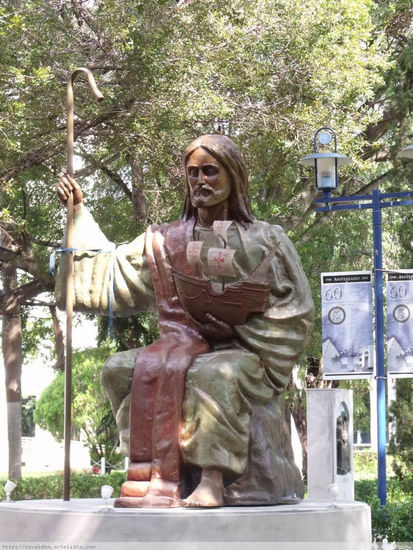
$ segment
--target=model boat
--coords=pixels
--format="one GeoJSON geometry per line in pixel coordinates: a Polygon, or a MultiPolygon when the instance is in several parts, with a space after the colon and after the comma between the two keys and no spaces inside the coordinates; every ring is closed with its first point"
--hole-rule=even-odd
{"type": "Polygon", "coordinates": [[[179,298],[182,305],[188,314],[197,321],[203,323],[209,322],[207,317],[208,313],[230,325],[237,325],[244,324],[251,313],[263,313],[269,308],[270,284],[248,280],[228,286],[221,292],[214,290],[209,279],[194,278],[175,271],[173,275],[179,298]]]}

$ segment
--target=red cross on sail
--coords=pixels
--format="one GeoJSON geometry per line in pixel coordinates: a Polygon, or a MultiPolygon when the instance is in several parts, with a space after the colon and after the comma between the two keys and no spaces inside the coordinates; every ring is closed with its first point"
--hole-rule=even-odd
{"type": "Polygon", "coordinates": [[[219,248],[210,248],[207,255],[208,267],[210,274],[215,276],[222,277],[237,277],[233,267],[233,261],[235,250],[226,248],[225,249],[219,248]]]}

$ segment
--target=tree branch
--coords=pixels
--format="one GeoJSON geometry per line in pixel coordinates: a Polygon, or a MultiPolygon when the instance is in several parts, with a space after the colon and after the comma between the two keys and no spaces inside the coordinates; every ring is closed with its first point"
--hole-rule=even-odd
{"type": "MultiPolygon", "coordinates": [[[[41,147],[35,150],[30,151],[13,166],[0,173],[0,184],[4,184],[17,176],[22,172],[33,167],[44,163],[64,150],[63,141],[63,135],[53,141],[47,146],[41,147]]],[[[114,119],[121,115],[123,112],[127,112],[134,103],[135,99],[128,99],[123,106],[119,106],[101,114],[94,118],[80,123],[75,126],[75,139],[86,134],[91,129],[104,123],[114,119]]],[[[66,124],[59,129],[66,129],[66,124]]]]}
{"type": "Polygon", "coordinates": [[[5,315],[9,314],[16,310],[17,307],[32,298],[45,291],[53,291],[54,289],[53,279],[50,276],[50,281],[45,282],[44,280],[36,279],[17,288],[11,292],[0,294],[0,314],[5,315]]]}
{"type": "Polygon", "coordinates": [[[31,240],[33,243],[39,245],[44,246],[50,248],[57,248],[62,245],[60,241],[46,241],[41,239],[33,238],[32,236],[31,240]]]}
{"type": "MultiPolygon", "coordinates": [[[[328,221],[334,213],[334,211],[330,211],[328,212],[324,212],[316,219],[314,223],[307,228],[306,232],[297,237],[294,241],[298,244],[301,244],[309,240],[314,229],[318,229],[328,221]]],[[[389,176],[395,169],[391,169],[380,176],[376,178],[366,185],[360,188],[354,193],[349,196],[349,202],[353,196],[356,199],[358,195],[363,195],[369,192],[378,187],[382,182],[386,181],[389,176]]]]}
{"type": "Polygon", "coordinates": [[[147,203],[144,191],[144,178],[142,164],[136,155],[134,156],[129,156],[127,159],[131,167],[132,173],[132,196],[131,198],[135,213],[136,220],[140,221],[146,219],[148,212],[147,203]]]}
{"type": "Polygon", "coordinates": [[[4,251],[8,251],[10,253],[15,254],[19,252],[19,247],[8,230],[4,226],[0,226],[0,252],[4,251]]]}
{"type": "Polygon", "coordinates": [[[97,168],[105,174],[114,182],[130,201],[132,201],[132,192],[117,172],[112,171],[105,163],[93,156],[83,151],[81,155],[97,168]]]}

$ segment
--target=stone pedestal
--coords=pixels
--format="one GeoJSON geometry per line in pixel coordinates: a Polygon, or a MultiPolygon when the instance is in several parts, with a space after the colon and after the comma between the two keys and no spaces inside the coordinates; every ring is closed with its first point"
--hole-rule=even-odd
{"type": "Polygon", "coordinates": [[[308,482],[308,495],[310,499],[319,500],[341,500],[350,501],[354,500],[353,440],[353,403],[351,390],[331,389],[308,389],[307,394],[307,434],[308,456],[307,468],[308,482]]]}
{"type": "Polygon", "coordinates": [[[357,502],[325,503],[305,500],[297,505],[242,507],[228,507],[212,509],[113,509],[106,511],[102,499],[74,499],[68,502],[56,500],[32,501],[21,501],[10,504],[0,503],[0,543],[14,543],[13,548],[18,548],[17,542],[44,543],[32,548],[54,548],[50,543],[58,543],[57,548],[64,548],[63,543],[73,548],[82,542],[85,548],[96,550],[136,549],[143,550],[190,550],[204,548],[244,550],[304,550],[371,550],[371,530],[370,509],[366,504],[357,502]]]}

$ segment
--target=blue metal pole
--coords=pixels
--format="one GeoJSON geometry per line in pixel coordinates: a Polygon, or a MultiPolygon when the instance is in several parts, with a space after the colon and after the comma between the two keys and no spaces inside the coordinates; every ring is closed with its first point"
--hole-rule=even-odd
{"type": "Polygon", "coordinates": [[[413,205],[413,200],[398,200],[413,196],[413,191],[396,193],[382,193],[375,189],[371,195],[340,197],[331,198],[330,191],[324,191],[322,199],[315,199],[316,204],[325,204],[316,208],[316,212],[321,212],[372,208],[372,214],[374,246],[374,273],[375,307],[376,357],[377,411],[377,434],[378,456],[378,496],[382,506],[386,506],[386,434],[387,430],[386,421],[386,380],[384,354],[384,309],[382,255],[382,219],[381,208],[413,205]],[[395,201],[383,201],[381,199],[398,199],[395,201]],[[339,204],[349,202],[358,204],[339,204]],[[362,204],[358,201],[370,201],[362,204]]]}
{"type": "Polygon", "coordinates": [[[374,279],[375,301],[375,311],[376,355],[377,399],[377,434],[378,456],[378,496],[382,506],[386,506],[386,385],[384,353],[384,319],[382,253],[382,218],[380,200],[380,190],[373,190],[373,229],[374,251],[374,279]]]}

